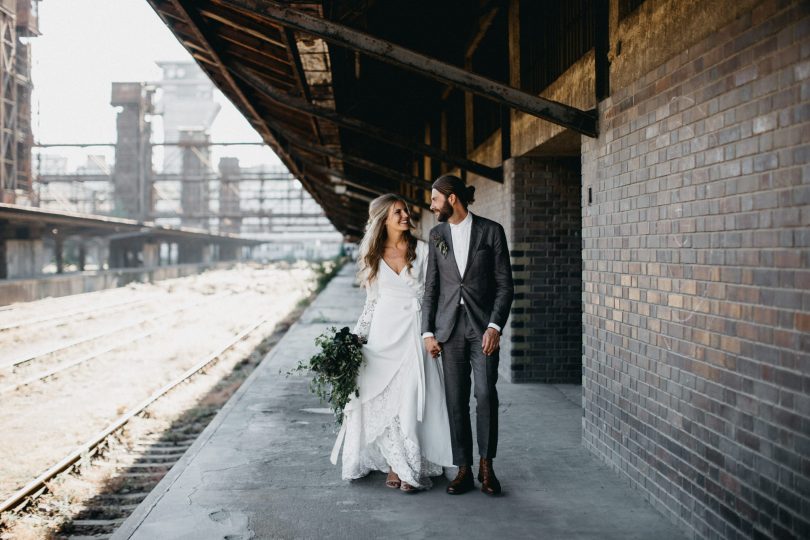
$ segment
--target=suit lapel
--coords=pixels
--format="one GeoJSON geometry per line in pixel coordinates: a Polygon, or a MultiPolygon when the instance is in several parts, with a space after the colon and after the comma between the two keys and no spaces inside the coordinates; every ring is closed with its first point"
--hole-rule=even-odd
{"type": "Polygon", "coordinates": [[[481,222],[474,214],[471,214],[472,222],[471,227],[469,247],[468,255],[466,263],[464,275],[466,276],[472,262],[473,256],[476,251],[482,237],[481,222]]]}
{"type": "Polygon", "coordinates": [[[458,269],[458,264],[454,254],[454,248],[449,224],[445,222],[443,225],[441,232],[443,237],[449,246],[448,255],[451,260],[451,264],[456,273],[459,280],[461,280],[461,276],[458,269]]]}

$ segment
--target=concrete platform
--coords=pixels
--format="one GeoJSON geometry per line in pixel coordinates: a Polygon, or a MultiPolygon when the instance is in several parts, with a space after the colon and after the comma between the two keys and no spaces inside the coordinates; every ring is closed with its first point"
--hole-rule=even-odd
{"type": "Polygon", "coordinates": [[[341,480],[339,467],[332,466],[328,458],[335,436],[333,418],[307,390],[307,378],[285,377],[283,373],[314,352],[313,339],[328,326],[352,326],[362,307],[364,292],[352,286],[354,267],[347,267],[334,279],[228,403],[179,462],[115,534],[113,539],[203,539],[440,538],[649,539],[684,539],[684,534],[657,512],[615,474],[583,448],[580,441],[581,418],[580,387],[572,385],[517,385],[499,381],[501,408],[499,457],[494,464],[505,489],[504,497],[490,498],[477,491],[460,496],[448,496],[444,491],[447,481],[440,478],[431,491],[408,495],[385,488],[381,472],[351,483],[341,480]]]}

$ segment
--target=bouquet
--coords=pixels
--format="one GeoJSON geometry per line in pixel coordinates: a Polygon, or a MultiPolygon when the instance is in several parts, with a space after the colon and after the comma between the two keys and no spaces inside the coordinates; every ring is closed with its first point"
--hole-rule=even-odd
{"type": "Polygon", "coordinates": [[[321,400],[329,403],[339,426],[343,423],[343,410],[352,395],[359,396],[357,385],[357,375],[363,362],[362,347],[362,340],[356,335],[350,332],[347,326],[338,331],[333,326],[314,340],[321,350],[307,361],[303,360],[299,362],[298,366],[290,372],[313,372],[313,377],[310,383],[310,391],[316,394],[321,400]]]}

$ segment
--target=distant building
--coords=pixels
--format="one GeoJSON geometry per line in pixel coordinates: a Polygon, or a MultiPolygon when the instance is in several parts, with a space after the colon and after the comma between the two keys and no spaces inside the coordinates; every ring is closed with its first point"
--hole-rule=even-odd
{"type": "Polygon", "coordinates": [[[62,175],[67,174],[67,168],[68,158],[60,155],[46,154],[39,154],[36,158],[35,168],[39,175],[62,175]]]}
{"type": "MultiPolygon", "coordinates": [[[[220,109],[220,105],[214,102],[213,97],[214,86],[198,66],[192,62],[158,62],[158,66],[163,70],[163,78],[157,84],[162,93],[156,105],[156,113],[163,116],[164,143],[179,143],[182,132],[200,131],[207,134],[220,109]]],[[[179,173],[182,168],[183,158],[182,149],[178,147],[166,146],[163,159],[163,173],[179,173]]]]}

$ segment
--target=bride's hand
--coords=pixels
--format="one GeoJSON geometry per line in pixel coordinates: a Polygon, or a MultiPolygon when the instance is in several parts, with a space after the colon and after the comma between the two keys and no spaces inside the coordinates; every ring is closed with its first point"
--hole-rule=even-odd
{"type": "Polygon", "coordinates": [[[425,345],[428,352],[433,358],[437,358],[441,352],[441,347],[437,341],[434,336],[429,336],[424,338],[425,345]]]}

